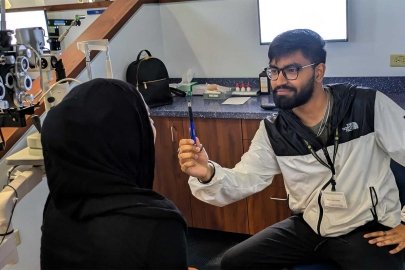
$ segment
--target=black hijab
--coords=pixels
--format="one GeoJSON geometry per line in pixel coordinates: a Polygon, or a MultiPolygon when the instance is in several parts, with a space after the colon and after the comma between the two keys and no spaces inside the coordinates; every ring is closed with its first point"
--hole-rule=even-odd
{"type": "Polygon", "coordinates": [[[154,174],[154,144],[153,133],[146,106],[140,93],[132,86],[122,81],[111,79],[95,79],[78,86],[71,90],[61,103],[48,112],[42,128],[42,141],[46,173],[50,192],[49,198],[60,211],[76,219],[85,219],[110,213],[119,213],[138,216],[161,218],[177,218],[184,222],[178,210],[173,203],[152,190],[154,174]]]}

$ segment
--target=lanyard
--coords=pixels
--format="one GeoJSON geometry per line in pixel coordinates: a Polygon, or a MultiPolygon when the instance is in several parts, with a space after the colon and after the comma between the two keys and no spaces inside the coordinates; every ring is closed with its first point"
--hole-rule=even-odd
{"type": "Polygon", "coordinates": [[[332,176],[329,182],[332,184],[332,191],[336,191],[336,184],[335,173],[336,175],[335,167],[334,165],[337,152],[338,149],[339,137],[338,129],[336,128],[334,140],[334,144],[333,161],[331,159],[326,147],[322,147],[323,152],[326,158],[327,163],[320,158],[314,150],[312,146],[308,143],[308,141],[304,139],[305,144],[306,144],[308,149],[315,158],[324,166],[330,169],[332,173],[332,176]]]}

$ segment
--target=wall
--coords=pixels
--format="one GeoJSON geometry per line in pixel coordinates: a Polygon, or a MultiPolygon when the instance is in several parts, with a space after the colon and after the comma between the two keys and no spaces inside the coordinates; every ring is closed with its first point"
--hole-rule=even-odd
{"type": "MultiPolygon", "coordinates": [[[[197,77],[256,77],[263,67],[267,65],[267,46],[259,44],[259,31],[256,0],[221,0],[213,1],[191,1],[183,3],[173,3],[161,5],[161,13],[164,45],[165,51],[165,60],[172,77],[178,77],[189,67],[193,67],[197,77]]],[[[405,1],[399,0],[384,1],[380,0],[349,0],[349,42],[327,43],[328,54],[326,75],[331,77],[372,76],[405,76],[405,68],[389,68],[389,54],[394,53],[405,53],[405,32],[402,28],[403,24],[403,17],[402,12],[405,8],[405,1]]],[[[288,10],[284,10],[285,18],[288,19],[288,10]]]]}
{"type": "MultiPolygon", "coordinates": [[[[139,52],[144,49],[148,49],[154,57],[164,58],[164,43],[162,36],[161,21],[159,11],[159,6],[156,4],[148,4],[143,6],[139,12],[135,14],[119,32],[114,39],[111,40],[109,46],[109,50],[112,63],[114,78],[125,80],[126,69],[129,64],[136,59],[139,52]]],[[[102,77],[106,77],[105,66],[105,54],[102,52],[92,61],[91,66],[93,78],[102,77]]],[[[78,77],[79,81],[84,81],[88,80],[87,74],[87,70],[84,70],[78,77]]]]}
{"type": "MultiPolygon", "coordinates": [[[[127,56],[132,56],[132,51],[137,52],[136,48],[137,44],[145,44],[144,48],[150,48],[153,54],[159,54],[166,64],[171,77],[180,77],[187,68],[192,67],[196,73],[196,77],[209,78],[257,77],[257,75],[267,63],[267,45],[259,45],[259,36],[256,0],[201,0],[178,3],[160,4],[161,31],[162,36],[157,39],[162,42],[163,51],[155,51],[156,43],[146,44],[143,37],[130,35],[128,41],[136,47],[116,46],[124,49],[127,56]]],[[[405,31],[402,30],[401,11],[405,9],[405,2],[401,0],[384,1],[380,0],[349,0],[349,42],[327,43],[328,56],[326,76],[335,77],[405,76],[405,68],[389,68],[389,54],[405,53],[405,31]]],[[[117,75],[121,79],[126,67],[113,58],[113,62],[121,64],[114,67],[117,75]]],[[[86,24],[92,19],[85,19],[82,23],[86,24]]],[[[60,0],[54,3],[62,3],[66,0],[60,0]]],[[[71,11],[71,16],[78,13],[71,11]]],[[[285,18],[288,19],[288,11],[285,18]]]]}
{"type": "Polygon", "coordinates": [[[267,46],[259,46],[259,31],[257,14],[257,0],[221,0],[219,1],[200,1],[181,3],[174,3],[161,5],[161,16],[164,23],[162,27],[165,52],[165,62],[172,77],[181,77],[182,73],[190,67],[195,71],[197,77],[256,77],[266,64],[267,46]]]}
{"type": "MultiPolygon", "coordinates": [[[[153,43],[145,42],[144,36],[131,36],[120,35],[120,40],[111,47],[113,65],[116,78],[125,79],[124,74],[128,63],[133,60],[140,48],[149,48],[153,55],[161,58],[165,62],[171,78],[179,78],[190,66],[195,72],[195,77],[204,78],[256,78],[258,74],[267,64],[267,53],[268,45],[259,45],[259,30],[256,0],[199,0],[164,4],[160,5],[160,19],[154,17],[149,21],[161,20],[161,36],[153,43]],[[114,52],[115,47],[120,51],[114,52]],[[121,48],[125,53],[121,54],[121,48]]],[[[357,0],[349,1],[348,28],[349,42],[329,42],[326,47],[328,53],[326,77],[366,77],[405,76],[405,68],[389,66],[389,54],[405,54],[405,32],[401,28],[401,10],[405,10],[405,1],[399,0],[382,1],[378,0],[357,0]]],[[[92,70],[98,76],[104,76],[104,69],[92,70]]],[[[145,31],[149,28],[145,23],[145,31]]],[[[94,66],[100,66],[98,61],[94,66]]]]}

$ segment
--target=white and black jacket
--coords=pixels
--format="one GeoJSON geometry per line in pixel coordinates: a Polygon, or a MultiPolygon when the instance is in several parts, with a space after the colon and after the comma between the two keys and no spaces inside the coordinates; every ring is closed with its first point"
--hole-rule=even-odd
{"type": "MultiPolygon", "coordinates": [[[[240,162],[232,169],[224,168],[215,163],[216,175],[209,184],[201,184],[195,177],[190,177],[189,184],[194,196],[201,200],[214,205],[223,206],[239,200],[262,190],[271,184],[274,175],[282,173],[289,200],[289,206],[294,213],[302,213],[305,220],[315,232],[323,236],[337,236],[345,234],[370,221],[375,220],[389,227],[396,227],[401,220],[401,211],[398,190],[390,165],[391,158],[405,167],[405,111],[381,92],[348,84],[328,85],[333,96],[332,126],[333,134],[337,131],[339,139],[334,163],[336,191],[345,193],[347,209],[324,207],[321,190],[332,191],[331,169],[320,163],[310,151],[304,140],[308,142],[320,159],[326,163],[324,151],[328,151],[329,155],[333,160],[335,145],[333,135],[324,147],[309,129],[303,125],[291,111],[280,111],[277,116],[269,117],[262,121],[249,149],[242,157],[240,162]]],[[[402,218],[405,222],[405,211],[402,218]]]]}

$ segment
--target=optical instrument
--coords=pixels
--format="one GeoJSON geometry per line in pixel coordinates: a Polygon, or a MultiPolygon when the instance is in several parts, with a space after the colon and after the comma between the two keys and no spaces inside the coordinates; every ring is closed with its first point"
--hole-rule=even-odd
{"type": "MultiPolygon", "coordinates": [[[[0,128],[5,127],[25,127],[27,115],[34,115],[40,101],[45,97],[45,108],[49,109],[62,99],[64,95],[67,91],[65,86],[61,86],[63,94],[55,98],[49,90],[49,85],[52,79],[52,74],[55,70],[57,83],[66,78],[64,67],[61,59],[58,59],[59,55],[59,51],[51,51],[45,39],[48,34],[46,22],[47,22],[46,13],[42,10],[38,11],[16,12],[5,13],[4,4],[2,0],[1,9],[0,52],[0,128]],[[35,99],[40,93],[35,96],[30,92],[33,84],[31,76],[34,72],[39,72],[40,85],[42,92],[47,94],[39,99],[35,99]],[[11,21],[9,29],[6,24],[6,19],[11,21]],[[34,26],[37,22],[40,26],[34,26]]],[[[0,150],[5,150],[5,143],[0,129],[0,150]]],[[[74,24],[77,25],[82,17],[77,17],[74,24]]]]}

